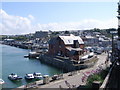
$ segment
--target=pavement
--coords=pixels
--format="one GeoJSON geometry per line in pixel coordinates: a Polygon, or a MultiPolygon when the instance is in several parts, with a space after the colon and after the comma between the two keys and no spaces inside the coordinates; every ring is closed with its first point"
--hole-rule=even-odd
{"type": "MultiPolygon", "coordinates": [[[[34,82],[36,83],[32,85],[34,86],[32,87],[39,88],[72,88],[77,87],[86,83],[85,80],[86,79],[87,81],[86,75],[87,77],[87,73],[89,77],[89,73],[90,75],[92,71],[99,70],[97,69],[101,66],[103,68],[107,67],[106,66],[105,62],[107,58],[107,53],[102,53],[101,55],[97,55],[98,59],[99,58],[95,65],[93,67],[77,71],[75,72],[77,73],[71,76],[69,76],[70,72],[68,73],[63,74],[64,79],[63,77],[63,79],[53,81],[47,84],[43,84],[45,85],[41,84],[44,82],[42,80],[34,82]]],[[[20,86],[22,87],[18,87],[21,88],[26,87],[24,86],[20,86]]]]}

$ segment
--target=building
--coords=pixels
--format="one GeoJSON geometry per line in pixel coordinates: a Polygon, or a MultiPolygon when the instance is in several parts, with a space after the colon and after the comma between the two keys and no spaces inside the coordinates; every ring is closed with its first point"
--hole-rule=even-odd
{"type": "Polygon", "coordinates": [[[36,33],[35,31],[34,38],[44,38],[48,36],[48,32],[38,31],[36,33]]]}
{"type": "Polygon", "coordinates": [[[106,47],[112,44],[112,40],[108,39],[105,39],[100,37],[99,40],[99,46],[104,47],[106,47]]]}
{"type": "Polygon", "coordinates": [[[95,37],[88,35],[90,36],[85,35],[87,36],[82,37],[86,46],[97,46],[99,42],[99,39],[95,37]]]}
{"type": "Polygon", "coordinates": [[[49,54],[52,55],[57,55],[69,57],[70,59],[79,60],[80,59],[80,55],[84,53],[84,43],[82,39],[78,36],[75,36],[71,34],[72,35],[66,36],[60,36],[52,38],[49,42],[49,54]]]}
{"type": "Polygon", "coordinates": [[[12,39],[4,39],[5,42],[14,42],[16,40],[12,39]]]}

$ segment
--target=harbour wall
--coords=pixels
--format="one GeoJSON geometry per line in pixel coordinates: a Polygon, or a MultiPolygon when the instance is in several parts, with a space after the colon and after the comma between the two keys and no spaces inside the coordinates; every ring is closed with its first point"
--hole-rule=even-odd
{"type": "Polygon", "coordinates": [[[45,54],[40,55],[40,58],[39,58],[41,62],[48,64],[63,70],[63,71],[68,72],[82,69],[92,67],[94,64],[95,66],[95,64],[98,60],[99,59],[95,56],[94,56],[85,62],[81,64],[74,64],[73,61],[66,57],[54,56],[49,55],[45,54]]]}

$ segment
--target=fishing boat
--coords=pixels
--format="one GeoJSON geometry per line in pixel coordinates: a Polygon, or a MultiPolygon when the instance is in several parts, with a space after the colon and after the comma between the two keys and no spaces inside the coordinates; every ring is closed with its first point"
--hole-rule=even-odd
{"type": "Polygon", "coordinates": [[[35,79],[42,79],[42,77],[41,73],[37,73],[33,72],[35,73],[33,74],[35,79]]]}
{"type": "Polygon", "coordinates": [[[25,79],[30,80],[34,79],[34,75],[32,74],[26,74],[25,77],[25,79]]]}
{"type": "Polygon", "coordinates": [[[23,78],[21,77],[16,74],[12,73],[7,77],[11,80],[21,80],[23,78]]]}

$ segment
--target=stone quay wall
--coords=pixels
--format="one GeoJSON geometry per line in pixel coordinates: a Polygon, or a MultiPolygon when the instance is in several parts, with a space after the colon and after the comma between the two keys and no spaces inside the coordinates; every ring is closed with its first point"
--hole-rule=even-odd
{"type": "Polygon", "coordinates": [[[94,65],[95,65],[96,61],[97,63],[98,58],[97,57],[93,57],[89,59],[89,61],[82,64],[74,64],[70,59],[66,57],[62,57],[54,56],[47,55],[43,54],[45,55],[40,55],[40,58],[39,58],[41,62],[48,64],[63,70],[68,72],[78,70],[85,68],[88,68],[94,65]]]}

